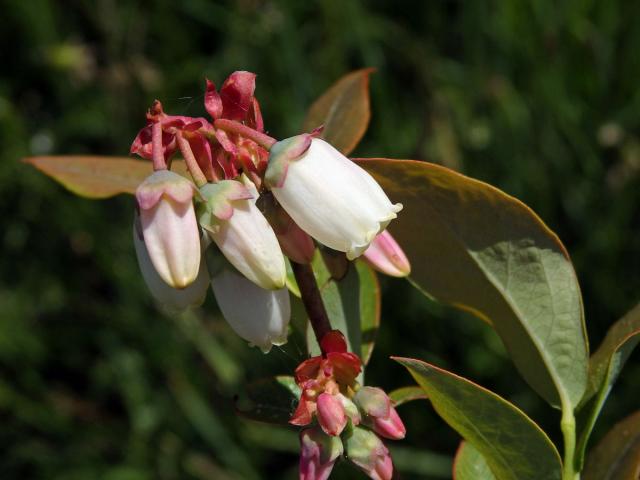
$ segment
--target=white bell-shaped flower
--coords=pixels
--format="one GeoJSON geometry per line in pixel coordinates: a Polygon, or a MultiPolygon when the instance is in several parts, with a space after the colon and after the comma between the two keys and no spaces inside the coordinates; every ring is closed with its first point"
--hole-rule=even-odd
{"type": "MultiPolygon", "coordinates": [[[[204,302],[209,286],[210,281],[203,255],[198,274],[194,282],[182,289],[177,289],[170,286],[161,278],[152,263],[144,242],[138,213],[136,212],[133,229],[133,238],[138,264],[145,282],[152,296],[158,303],[171,312],[177,312],[182,311],[188,308],[200,306],[204,302]]],[[[204,236],[201,241],[209,241],[204,236]]]]}
{"type": "Polygon", "coordinates": [[[272,148],[265,177],[265,181],[276,199],[301,228],[321,243],[335,250],[346,252],[347,258],[351,260],[359,256],[366,250],[370,243],[388,224],[402,208],[402,204],[392,204],[378,183],[364,170],[323,140],[305,134],[276,143],[272,148]]]}
{"type": "Polygon", "coordinates": [[[201,260],[200,237],[192,200],[196,187],[187,179],[173,172],[166,170],[160,170],[154,172],[139,185],[136,191],[136,197],[139,208],[141,228],[150,259],[160,277],[170,286],[176,288],[184,288],[193,282],[197,277],[201,260]]]}
{"type": "Polygon", "coordinates": [[[223,268],[212,277],[211,284],[218,305],[224,317],[234,331],[241,337],[267,354],[273,345],[281,345],[286,343],[291,310],[288,289],[269,290],[261,288],[254,283],[230,268],[223,268]]]}
{"type": "Polygon", "coordinates": [[[254,194],[238,181],[225,180],[215,184],[208,184],[199,189],[204,201],[199,210],[199,220],[202,227],[207,230],[210,236],[230,263],[247,278],[264,289],[280,289],[285,285],[286,269],[284,257],[274,232],[262,213],[255,204],[254,194]]]}

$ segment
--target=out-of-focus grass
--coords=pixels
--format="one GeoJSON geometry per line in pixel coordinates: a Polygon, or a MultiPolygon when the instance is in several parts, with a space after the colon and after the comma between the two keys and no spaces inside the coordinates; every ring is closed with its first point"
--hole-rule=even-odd
{"type": "MultiPolygon", "coordinates": [[[[0,381],[0,474],[2,478],[142,480],[147,479],[296,478],[296,431],[251,423],[235,416],[232,398],[245,382],[271,373],[290,373],[299,360],[300,344],[265,357],[232,335],[210,298],[202,312],[183,318],[169,318],[155,309],[138,273],[130,237],[132,200],[124,197],[100,202],[79,199],[18,161],[21,156],[52,153],[125,154],[151,100],[161,98],[168,112],[201,116],[204,76],[219,83],[234,69],[258,72],[258,91],[269,132],[278,137],[295,133],[311,100],[348,70],[372,65],[372,126],[356,154],[428,159],[493,183],[530,204],[568,245],[581,280],[592,345],[597,345],[609,323],[633,305],[640,293],[640,74],[638,5],[616,2],[445,2],[247,0],[227,1],[185,0],[180,2],[4,0],[0,84],[0,381]]],[[[520,381],[493,332],[476,320],[425,300],[402,281],[384,280],[383,325],[366,378],[388,390],[411,382],[406,373],[386,358],[392,354],[428,359],[491,387],[519,404],[557,438],[558,417],[520,381]]],[[[400,407],[409,429],[407,440],[394,449],[403,478],[442,478],[458,440],[423,401],[400,407]]],[[[636,406],[638,365],[632,360],[606,409],[596,434],[636,406]]],[[[345,465],[337,467],[336,478],[353,478],[354,470],[345,465]]]]}

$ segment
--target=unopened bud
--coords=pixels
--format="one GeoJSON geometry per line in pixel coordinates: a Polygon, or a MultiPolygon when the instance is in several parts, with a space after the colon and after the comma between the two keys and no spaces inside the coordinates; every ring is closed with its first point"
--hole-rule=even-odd
{"type": "Polygon", "coordinates": [[[371,267],[387,275],[397,277],[404,277],[409,275],[411,271],[410,263],[402,249],[390,233],[386,230],[376,236],[364,253],[362,257],[371,267]]]}
{"type": "Polygon", "coordinates": [[[375,433],[367,429],[359,427],[353,427],[344,438],[344,444],[346,451],[347,458],[374,480],[391,480],[393,473],[393,467],[390,455],[387,448],[375,433]]]}
{"type": "Polygon", "coordinates": [[[327,434],[333,436],[337,436],[341,434],[347,423],[347,418],[343,404],[338,396],[327,393],[323,393],[318,396],[317,403],[317,413],[318,421],[323,431],[327,434]]]}
{"type": "Polygon", "coordinates": [[[394,407],[390,407],[390,415],[386,418],[374,418],[371,423],[373,430],[381,436],[393,440],[400,440],[404,438],[406,434],[406,428],[394,407]]]}
{"type": "Polygon", "coordinates": [[[138,211],[136,212],[134,220],[133,233],[134,245],[138,262],[144,281],[155,300],[164,307],[171,311],[181,311],[191,307],[197,307],[203,303],[209,287],[209,277],[207,268],[204,261],[204,256],[202,256],[198,274],[194,282],[182,289],[177,289],[170,286],[161,278],[152,263],[143,240],[138,211]]]}
{"type": "Polygon", "coordinates": [[[300,435],[301,450],[300,463],[300,471],[299,476],[300,480],[324,480],[328,479],[336,460],[342,455],[343,451],[342,441],[339,437],[326,435],[321,429],[316,427],[303,430],[300,435]]]}
{"type": "Polygon", "coordinates": [[[358,390],[354,398],[354,401],[366,416],[384,418],[389,416],[391,406],[391,402],[387,394],[381,389],[376,387],[364,386],[358,390]]]}
{"type": "Polygon", "coordinates": [[[140,211],[140,223],[145,245],[152,263],[160,277],[170,286],[176,288],[184,288],[192,283],[197,277],[201,260],[200,237],[192,200],[196,188],[189,180],[173,172],[166,170],[160,170],[154,172],[139,185],[136,191],[136,197],[140,211]]]}
{"type": "Polygon", "coordinates": [[[396,440],[403,439],[406,434],[406,429],[396,410],[392,405],[388,396],[382,389],[374,387],[362,387],[356,394],[354,398],[355,402],[364,414],[363,423],[371,428],[377,433],[382,436],[389,439],[396,440]]]}

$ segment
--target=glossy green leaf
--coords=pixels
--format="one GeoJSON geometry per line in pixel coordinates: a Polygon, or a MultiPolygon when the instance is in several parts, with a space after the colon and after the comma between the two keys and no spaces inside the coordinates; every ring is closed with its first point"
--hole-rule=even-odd
{"type": "Polygon", "coordinates": [[[454,460],[453,476],[454,480],[494,480],[496,479],[481,453],[469,442],[463,441],[459,447],[454,460]]]}
{"type": "Polygon", "coordinates": [[[236,398],[236,410],[244,417],[263,422],[286,425],[291,417],[300,396],[300,390],[292,376],[278,376],[264,379],[248,384],[244,393],[236,398]]]}
{"type": "Polygon", "coordinates": [[[638,411],[616,424],[589,454],[584,472],[584,480],[638,480],[640,476],[640,411],[638,411]]]}
{"type": "MultiPolygon", "coordinates": [[[[355,262],[350,265],[346,275],[341,280],[329,279],[319,288],[331,323],[332,328],[340,330],[346,337],[349,351],[358,353],[365,365],[369,360],[373,350],[376,335],[380,322],[380,289],[376,273],[367,265],[363,262],[355,262]]],[[[311,355],[319,355],[320,351],[310,325],[307,332],[307,339],[311,355]]]]}
{"type": "Polygon", "coordinates": [[[303,123],[303,131],[310,131],[324,124],[322,137],[347,156],[355,148],[366,131],[370,118],[369,77],[374,69],[366,68],[349,73],[340,79],[312,104],[303,123]]]}
{"type": "Polygon", "coordinates": [[[411,401],[424,399],[428,399],[425,392],[421,387],[413,386],[408,386],[406,387],[402,387],[392,391],[389,394],[390,399],[395,406],[398,406],[411,401]]]}
{"type": "Polygon", "coordinates": [[[466,440],[474,445],[484,458],[498,480],[553,480],[561,478],[561,461],[556,449],[547,436],[529,417],[516,407],[494,393],[463,378],[419,360],[404,358],[393,358],[407,368],[416,381],[425,391],[437,413],[466,440]]]}
{"type": "Polygon", "coordinates": [[[554,406],[565,404],[569,409],[577,404],[585,391],[587,372],[587,346],[580,292],[574,270],[567,253],[556,235],[522,202],[487,184],[467,177],[446,168],[429,163],[407,160],[361,159],[357,162],[376,178],[393,201],[402,203],[404,208],[390,226],[390,230],[399,242],[412,264],[411,280],[420,289],[433,298],[471,312],[493,325],[505,344],[518,369],[531,386],[554,406]]]}
{"type": "Polygon", "coordinates": [[[598,416],[613,386],[629,356],[640,340],[640,303],[611,327],[601,345],[591,358],[589,365],[589,375],[587,389],[579,407],[578,423],[579,439],[576,454],[576,464],[580,467],[583,463],[587,443],[598,416]]]}

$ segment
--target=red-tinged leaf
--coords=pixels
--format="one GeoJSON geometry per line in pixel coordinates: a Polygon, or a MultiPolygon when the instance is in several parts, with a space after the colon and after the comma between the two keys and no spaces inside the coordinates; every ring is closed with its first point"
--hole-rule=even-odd
{"type": "Polygon", "coordinates": [[[268,423],[287,425],[294,411],[300,397],[300,390],[292,376],[277,376],[256,381],[247,385],[246,391],[236,398],[236,408],[239,414],[247,418],[268,423]]]}
{"type": "Polygon", "coordinates": [[[579,468],[583,465],[584,455],[589,438],[593,428],[606,399],[626,362],[629,356],[640,341],[640,304],[638,304],[622,318],[611,327],[599,348],[591,357],[589,364],[589,378],[586,392],[578,408],[580,413],[577,418],[578,432],[578,445],[576,451],[576,463],[579,468]]]}
{"type": "Polygon", "coordinates": [[[390,392],[389,396],[394,406],[399,406],[405,403],[416,400],[424,400],[428,399],[427,395],[422,388],[414,386],[408,386],[399,388],[390,392]]]}
{"type": "Polygon", "coordinates": [[[369,77],[374,70],[373,68],[366,68],[349,73],[340,79],[312,104],[303,123],[303,131],[311,131],[320,126],[325,125],[321,137],[325,139],[341,152],[346,155],[353,151],[366,131],[370,118],[369,77]]]}
{"type": "Polygon", "coordinates": [[[483,456],[480,453],[470,442],[462,441],[458,449],[454,461],[453,476],[454,480],[494,480],[496,479],[483,456]]]}
{"type": "Polygon", "coordinates": [[[393,202],[401,202],[405,207],[390,225],[390,230],[407,255],[412,265],[411,281],[423,292],[440,301],[468,311],[492,324],[502,339],[521,374],[535,390],[553,405],[573,410],[585,391],[587,378],[587,346],[580,291],[572,264],[565,249],[557,237],[532,210],[521,202],[492,186],[431,163],[407,160],[357,159],[359,164],[375,177],[393,202]]]}
{"type": "MultiPolygon", "coordinates": [[[[151,162],[124,157],[90,156],[78,155],[76,156],[50,156],[28,157],[23,160],[57,181],[75,194],[89,198],[100,199],[106,198],[123,193],[133,194],[140,183],[153,172],[151,162]]],[[[178,173],[188,177],[183,161],[173,160],[171,169],[178,173]]]]}
{"type": "Polygon", "coordinates": [[[584,480],[638,480],[640,476],[640,411],[637,411],[614,426],[589,454],[584,472],[584,480]]]}
{"type": "Polygon", "coordinates": [[[555,447],[544,432],[523,412],[515,406],[492,392],[466,379],[422,361],[406,358],[393,358],[407,368],[418,384],[425,392],[437,413],[466,440],[474,446],[483,457],[497,480],[560,480],[562,469],[560,457],[555,447]]]}

